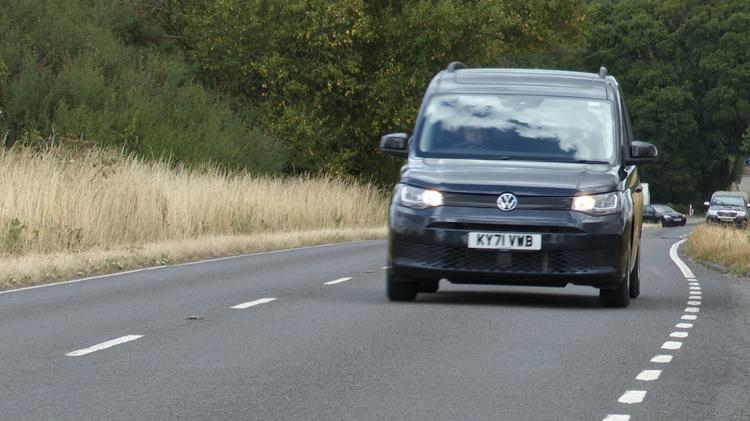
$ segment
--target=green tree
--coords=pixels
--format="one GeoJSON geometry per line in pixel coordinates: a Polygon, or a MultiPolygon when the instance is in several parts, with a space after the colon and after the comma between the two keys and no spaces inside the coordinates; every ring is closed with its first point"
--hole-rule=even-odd
{"type": "Polygon", "coordinates": [[[262,98],[264,125],[274,136],[287,142],[292,154],[289,169],[299,171],[323,171],[384,179],[393,178],[399,163],[377,153],[377,140],[386,131],[411,131],[424,89],[432,76],[450,61],[461,60],[470,65],[487,65],[500,53],[540,49],[576,38],[584,26],[586,9],[584,0],[404,0],[300,0],[281,2],[265,0],[174,0],[159,9],[166,12],[166,26],[174,28],[200,67],[208,84],[252,102],[262,98]]]}
{"type": "Polygon", "coordinates": [[[587,60],[589,67],[605,63],[621,82],[632,117],[636,136],[657,144],[661,157],[659,163],[643,168],[642,178],[652,184],[652,194],[656,200],[681,202],[700,201],[716,189],[723,189],[736,177],[742,161],[739,157],[743,152],[743,136],[747,133],[750,117],[750,3],[736,0],[720,0],[708,2],[688,0],[624,0],[616,2],[601,2],[592,19],[587,60]]]}

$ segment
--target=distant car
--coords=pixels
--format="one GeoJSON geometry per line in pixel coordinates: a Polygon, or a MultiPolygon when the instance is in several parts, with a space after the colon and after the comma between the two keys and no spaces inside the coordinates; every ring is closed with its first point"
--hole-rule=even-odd
{"type": "Polygon", "coordinates": [[[705,202],[704,205],[708,207],[706,214],[706,223],[719,223],[734,224],[740,228],[746,228],[748,221],[748,207],[749,207],[747,194],[743,192],[718,191],[713,194],[710,202],[705,202]]]}
{"type": "Polygon", "coordinates": [[[750,157],[747,157],[745,160],[745,164],[748,165],[750,165],[750,157]]]}
{"type": "Polygon", "coordinates": [[[647,222],[661,223],[662,227],[675,226],[684,226],[686,223],[686,215],[685,215],[674,210],[670,207],[665,205],[656,204],[654,205],[648,205],[644,208],[643,217],[644,221],[647,222]]]}

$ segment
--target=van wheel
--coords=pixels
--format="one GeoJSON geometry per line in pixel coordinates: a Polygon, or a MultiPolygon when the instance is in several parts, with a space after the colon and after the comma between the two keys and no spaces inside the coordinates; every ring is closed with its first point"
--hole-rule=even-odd
{"type": "Polygon", "coordinates": [[[386,288],[387,296],[390,301],[412,301],[416,298],[418,290],[418,284],[414,282],[403,281],[399,278],[392,274],[391,270],[389,269],[386,274],[386,288]]]}
{"type": "Polygon", "coordinates": [[[630,301],[630,281],[631,273],[626,267],[626,275],[624,281],[615,288],[613,289],[600,289],[599,294],[599,298],[600,304],[604,307],[610,307],[623,308],[628,306],[630,301]]]}
{"type": "Polygon", "coordinates": [[[629,295],[631,299],[636,299],[640,294],[640,250],[636,258],[635,266],[630,274],[630,282],[629,295]]]}
{"type": "Polygon", "coordinates": [[[418,293],[436,293],[439,288],[440,280],[420,280],[418,283],[418,293]]]}

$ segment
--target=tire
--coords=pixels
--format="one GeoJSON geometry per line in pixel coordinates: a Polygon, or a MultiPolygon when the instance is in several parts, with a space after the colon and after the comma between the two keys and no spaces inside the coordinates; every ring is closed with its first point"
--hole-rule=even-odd
{"type": "Polygon", "coordinates": [[[390,269],[386,272],[386,290],[387,296],[390,301],[411,301],[415,300],[418,292],[418,284],[415,282],[402,281],[392,273],[390,269]]]}
{"type": "Polygon", "coordinates": [[[628,306],[630,301],[630,281],[631,273],[626,267],[626,274],[624,282],[620,283],[615,289],[599,289],[599,299],[600,303],[603,307],[624,308],[628,306]]]}
{"type": "Polygon", "coordinates": [[[417,285],[418,285],[417,289],[419,293],[435,293],[438,291],[440,284],[440,280],[420,280],[417,285]]]}
{"type": "Polygon", "coordinates": [[[640,294],[640,250],[636,258],[635,265],[633,269],[630,274],[630,278],[629,297],[633,299],[637,298],[640,294]]]}

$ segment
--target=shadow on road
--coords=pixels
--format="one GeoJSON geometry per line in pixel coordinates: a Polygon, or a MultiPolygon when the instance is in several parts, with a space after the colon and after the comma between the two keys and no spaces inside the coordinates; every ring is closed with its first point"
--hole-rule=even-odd
{"type": "Polygon", "coordinates": [[[560,308],[583,309],[581,308],[601,309],[597,296],[590,296],[563,294],[518,292],[466,291],[441,291],[434,294],[420,294],[416,302],[418,304],[447,304],[470,305],[514,306],[533,307],[560,308]]]}

